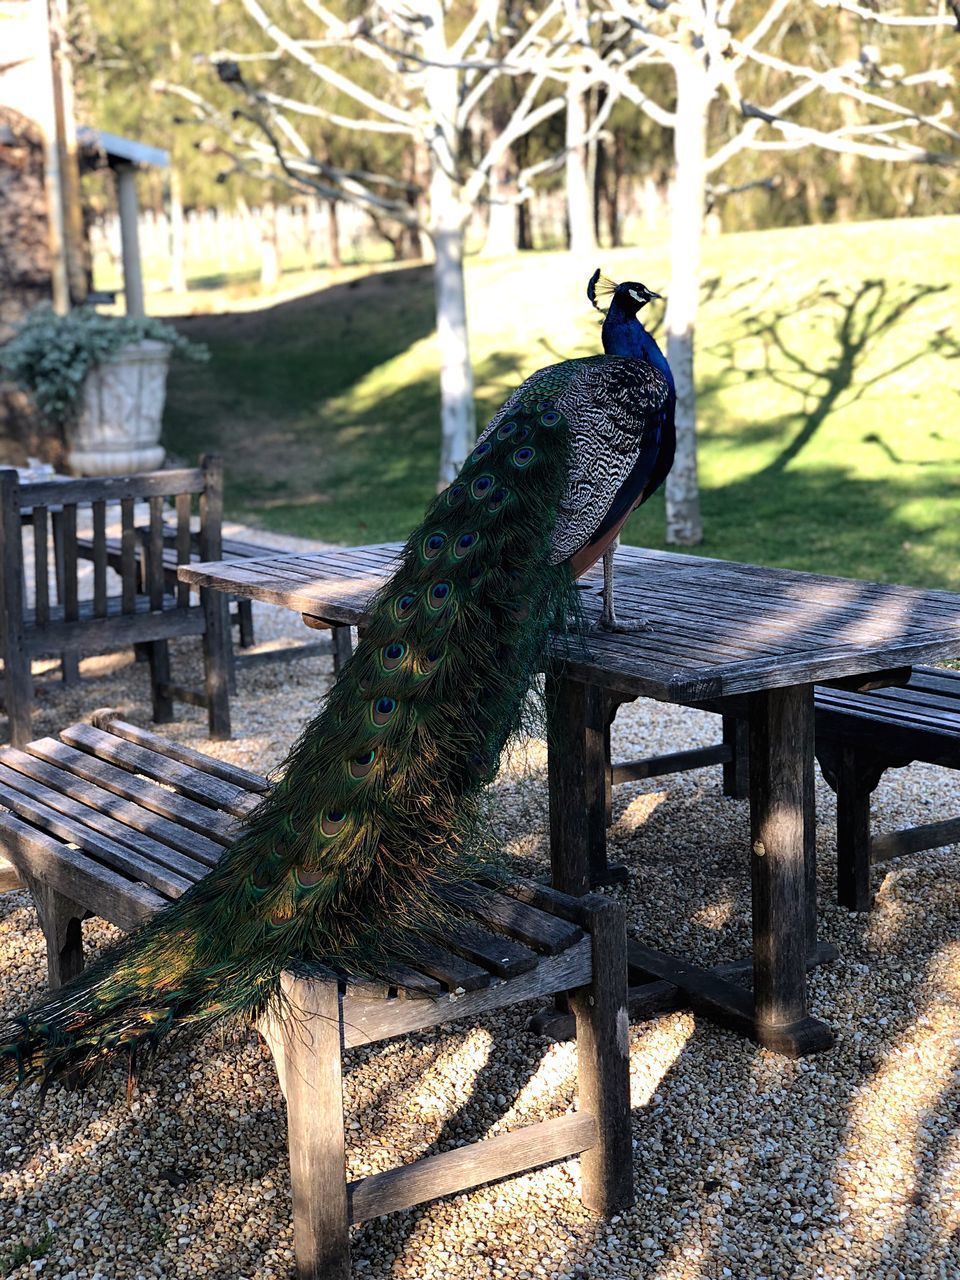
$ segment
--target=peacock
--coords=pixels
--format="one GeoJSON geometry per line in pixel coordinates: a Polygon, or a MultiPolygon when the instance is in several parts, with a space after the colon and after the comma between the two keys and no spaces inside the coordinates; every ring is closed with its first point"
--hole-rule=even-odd
{"type": "MultiPolygon", "coordinates": [[[[536,372],[514,391],[483,432],[456,480],[434,500],[401,554],[399,567],[372,604],[365,633],[314,718],[305,726],[273,786],[210,874],[60,990],[0,1029],[0,1078],[8,1085],[88,1076],[114,1056],[126,1055],[131,1072],[171,1033],[200,1032],[227,1019],[256,1016],[278,999],[280,973],[295,963],[377,978],[395,959],[415,956],[417,940],[435,924],[444,889],[471,867],[484,786],[494,777],[554,627],[561,629],[576,606],[575,579],[611,549],[629,513],[661,484],[673,460],[675,390],[669,366],[638,314],[656,294],[637,282],[614,284],[597,271],[586,290],[595,307],[608,298],[600,355],[566,360],[536,372]]],[[[605,573],[603,626],[616,627],[612,572],[605,573]]]]}

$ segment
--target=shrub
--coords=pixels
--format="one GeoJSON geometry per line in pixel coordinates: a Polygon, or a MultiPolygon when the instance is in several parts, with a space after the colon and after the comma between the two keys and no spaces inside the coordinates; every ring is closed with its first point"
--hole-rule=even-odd
{"type": "Polygon", "coordinates": [[[60,426],[75,419],[79,412],[83,386],[90,370],[125,346],[148,339],[163,342],[175,353],[199,360],[209,359],[208,349],[181,336],[174,327],[153,317],[118,317],[105,315],[88,308],[74,308],[64,316],[58,315],[48,305],[33,310],[19,326],[10,341],[0,349],[0,372],[31,395],[38,409],[52,424],[60,426]]]}

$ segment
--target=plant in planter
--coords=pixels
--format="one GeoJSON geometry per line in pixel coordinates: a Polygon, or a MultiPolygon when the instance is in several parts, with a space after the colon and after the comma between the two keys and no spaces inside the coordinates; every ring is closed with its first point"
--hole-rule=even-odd
{"type": "Polygon", "coordinates": [[[206,348],[183,337],[173,327],[151,317],[113,317],[80,307],[61,317],[45,306],[31,312],[0,352],[0,373],[27,391],[46,420],[66,437],[68,466],[76,474],[105,475],[152,469],[161,466],[165,453],[159,442],[168,364],[174,352],[199,360],[210,358],[206,348]]]}

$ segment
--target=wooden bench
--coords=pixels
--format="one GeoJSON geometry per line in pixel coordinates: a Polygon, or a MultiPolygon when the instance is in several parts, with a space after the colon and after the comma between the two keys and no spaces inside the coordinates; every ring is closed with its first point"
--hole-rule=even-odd
{"type": "MultiPolygon", "coordinates": [[[[837,795],[838,902],[852,910],[868,910],[871,902],[870,871],[874,863],[960,841],[960,817],[946,819],[870,838],[870,797],[886,770],[919,761],[960,769],[960,670],[919,666],[903,672],[903,683],[859,692],[820,685],[815,688],[816,755],[824,776],[837,795]]],[[[609,820],[611,787],[622,783],[720,763],[724,765],[724,793],[743,798],[746,794],[746,726],[728,709],[724,717],[723,743],[645,760],[612,763],[608,731],[620,702],[611,699],[606,708],[607,811],[609,820]]],[[[721,706],[708,704],[706,709],[721,710],[721,706]]]]}
{"type": "Polygon", "coordinates": [[[172,719],[175,699],[206,707],[211,738],[230,738],[229,689],[231,658],[225,601],[219,593],[204,588],[196,605],[186,584],[169,594],[160,565],[145,575],[138,569],[134,512],[139,502],[149,509],[149,541],[154,548],[162,545],[164,512],[170,500],[175,504],[181,546],[189,537],[193,510],[197,507],[204,558],[218,560],[221,546],[222,466],[218,457],[205,456],[199,467],[119,477],[67,478],[21,483],[15,469],[0,469],[0,595],[3,611],[0,648],[4,663],[4,701],[10,723],[10,741],[21,745],[30,738],[33,700],[32,659],[58,655],[67,676],[82,657],[140,645],[149,658],[154,719],[160,723],[172,719]],[[203,691],[184,688],[171,680],[169,640],[189,636],[202,637],[205,675],[203,691]],[[79,517],[88,518],[92,531],[92,597],[81,599],[79,517]],[[107,506],[119,505],[121,529],[119,560],[111,567],[106,550],[107,506]],[[23,517],[27,511],[32,532],[33,605],[25,604],[28,563],[23,540],[23,517]],[[58,601],[51,601],[50,561],[55,561],[58,601]],[[117,568],[120,589],[113,591],[108,580],[108,568],[117,568]]]}
{"type": "MultiPolygon", "coordinates": [[[[176,526],[164,525],[162,559],[165,590],[173,596],[181,587],[177,572],[185,554],[176,526]]],[[[255,644],[252,600],[241,596],[227,596],[233,607],[230,620],[237,628],[240,649],[249,648],[255,644]]],[[[277,555],[278,549],[236,538],[221,537],[220,557],[224,560],[250,560],[277,555]]],[[[351,654],[350,627],[325,623],[315,629],[330,629],[335,673],[351,654]]],[[[105,543],[109,564],[119,573],[122,561],[121,539],[108,537],[105,543]]],[[[312,645],[258,655],[258,659],[282,659],[294,656],[301,657],[320,648],[312,645]]],[[[145,581],[149,575],[148,558],[150,551],[149,529],[140,529],[141,576],[145,581]]],[[[189,545],[189,559],[196,562],[203,560],[198,531],[192,530],[189,545]]],[[[93,540],[80,538],[77,543],[80,556],[92,558],[93,540]]]]}
{"type": "MultiPolygon", "coordinates": [[[[355,981],[338,974],[284,973],[284,1013],[262,1019],[259,1027],[274,1056],[287,1105],[297,1273],[301,1280],[347,1280],[350,1274],[348,1225],[580,1154],[584,1205],[605,1216],[628,1208],[633,1199],[624,915],[620,906],[603,897],[571,898],[531,881],[499,886],[466,883],[451,892],[450,922],[442,933],[424,940],[415,964],[399,962],[386,974],[391,986],[355,981]],[[575,1112],[346,1183],[340,1051],[492,1011],[557,992],[566,992],[576,1021],[580,1108],[575,1112]]],[[[82,920],[95,914],[129,930],[177,897],[215,865],[238,819],[255,807],[268,785],[266,779],[136,728],[109,711],[50,738],[0,751],[0,848],[16,866],[34,897],[47,945],[49,980],[54,988],[82,969],[82,920]]]]}

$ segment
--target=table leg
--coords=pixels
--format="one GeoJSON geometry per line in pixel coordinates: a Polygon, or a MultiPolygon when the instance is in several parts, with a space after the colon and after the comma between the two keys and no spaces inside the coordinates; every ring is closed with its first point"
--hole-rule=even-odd
{"type": "Polygon", "coordinates": [[[834,1037],[831,1028],[808,1015],[806,983],[807,954],[815,947],[815,848],[813,840],[813,687],[809,685],[763,691],[750,697],[750,763],[755,1017],[758,1042],[787,1054],[800,1055],[831,1047],[834,1037]]]}
{"type": "Polygon", "coordinates": [[[551,673],[546,678],[550,828],[552,881],[554,888],[573,895],[585,894],[591,886],[613,879],[624,879],[623,868],[608,867],[606,852],[606,759],[604,742],[607,725],[607,697],[601,688],[551,673]]]}

